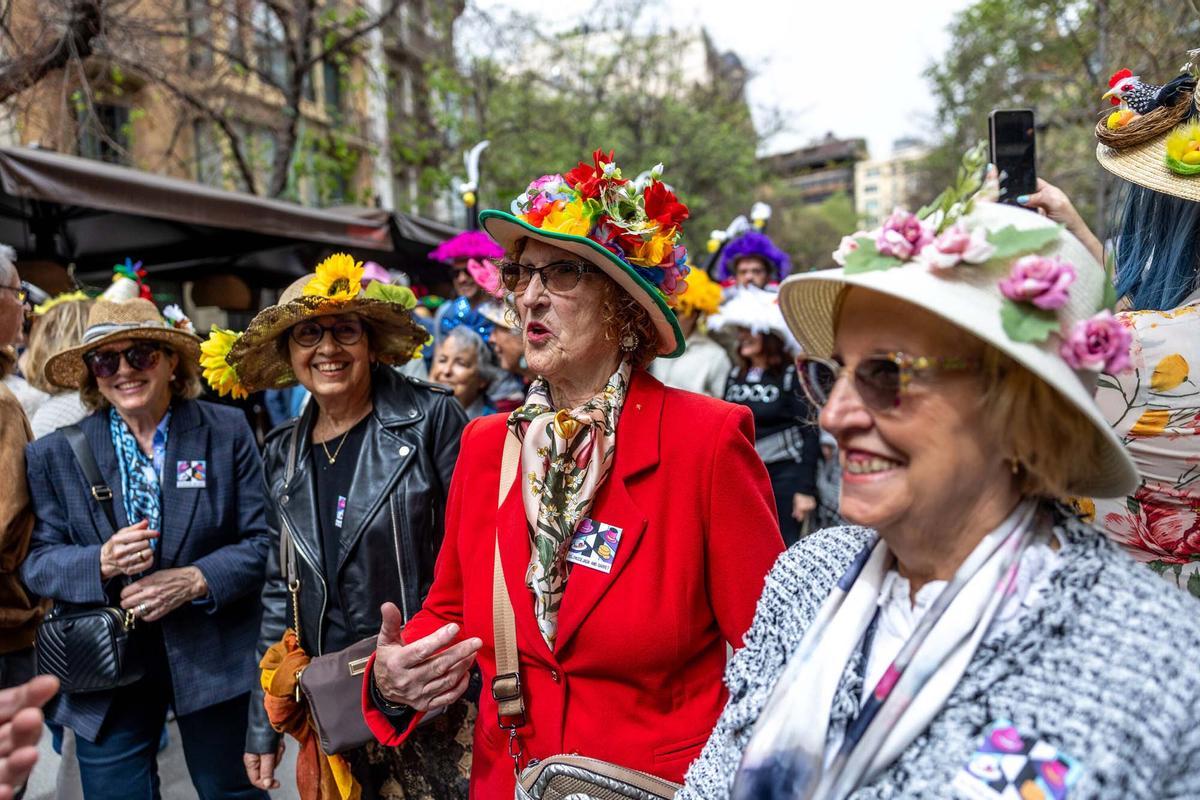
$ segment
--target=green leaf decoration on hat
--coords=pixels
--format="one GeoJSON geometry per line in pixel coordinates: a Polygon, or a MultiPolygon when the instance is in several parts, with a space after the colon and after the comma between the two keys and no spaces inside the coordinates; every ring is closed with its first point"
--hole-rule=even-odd
{"type": "Polygon", "coordinates": [[[1018,256],[1039,251],[1059,238],[1062,226],[1021,230],[1010,225],[987,234],[987,240],[995,249],[988,261],[1008,260],[1018,256]]]}
{"type": "Polygon", "coordinates": [[[371,299],[400,305],[404,310],[410,310],[417,305],[417,300],[415,295],[409,287],[382,283],[377,280],[372,280],[364,291],[364,297],[371,299]]]}
{"type": "Polygon", "coordinates": [[[1046,341],[1051,334],[1060,330],[1061,324],[1055,312],[1040,309],[1030,304],[1015,302],[1009,299],[1004,299],[1001,309],[1001,320],[1004,331],[1013,341],[1020,342],[1037,343],[1046,341]]]}
{"type": "Polygon", "coordinates": [[[1105,256],[1105,279],[1103,289],[1102,303],[1101,310],[1115,311],[1119,299],[1114,281],[1116,262],[1114,249],[1110,248],[1105,256]]]}
{"type": "Polygon", "coordinates": [[[935,220],[935,233],[941,233],[950,227],[962,217],[970,213],[973,207],[975,198],[984,185],[988,161],[987,143],[981,139],[976,145],[965,152],[961,161],[954,185],[944,190],[934,201],[917,212],[917,218],[924,220],[935,220]]]}
{"type": "Polygon", "coordinates": [[[880,254],[874,240],[869,237],[860,237],[854,240],[858,243],[858,248],[848,253],[845,258],[844,273],[848,275],[876,271],[887,270],[901,266],[904,262],[893,256],[880,254]]]}

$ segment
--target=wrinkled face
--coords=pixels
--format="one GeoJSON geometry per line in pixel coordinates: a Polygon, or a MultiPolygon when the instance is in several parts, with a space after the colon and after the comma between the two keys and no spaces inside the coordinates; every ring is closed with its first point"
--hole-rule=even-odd
{"type": "Polygon", "coordinates": [[[452,389],[455,397],[463,408],[468,408],[476,401],[487,385],[480,372],[477,349],[448,336],[436,348],[429,376],[430,380],[452,389]]]}
{"type": "MultiPolygon", "coordinates": [[[[516,295],[516,306],[525,336],[525,356],[529,369],[554,384],[556,376],[577,372],[592,372],[597,364],[607,364],[615,358],[618,349],[616,341],[610,341],[604,317],[605,281],[611,280],[599,273],[584,273],[574,288],[566,292],[554,293],[547,291],[540,276],[531,279],[523,292],[516,295]]],[[[554,262],[578,260],[578,256],[556,247],[530,239],[519,260],[525,266],[539,268],[554,262]]]]}
{"type": "MultiPolygon", "coordinates": [[[[838,440],[842,471],[841,513],[850,521],[885,532],[894,527],[909,529],[928,524],[932,536],[937,522],[982,493],[1007,491],[1011,485],[1000,446],[979,422],[983,383],[976,372],[917,375],[902,395],[899,407],[876,411],[864,405],[850,376],[844,371],[820,416],[821,425],[838,440]]],[[[955,327],[933,315],[901,301],[866,290],[852,288],[846,298],[837,325],[833,356],[851,371],[862,357],[893,352],[914,356],[978,358],[983,348],[955,327]]]]}
{"type": "MultiPolygon", "coordinates": [[[[147,369],[135,369],[122,354],[119,360],[119,367],[115,373],[106,377],[94,377],[101,395],[124,417],[136,416],[145,413],[156,413],[170,403],[170,379],[178,363],[179,355],[164,348],[152,352],[147,369]]],[[[120,353],[147,340],[124,339],[107,343],[95,349],[97,353],[120,353]]],[[[151,346],[158,343],[150,341],[151,346]]]]}
{"type": "Polygon", "coordinates": [[[521,360],[524,355],[524,343],[520,332],[498,325],[493,330],[489,338],[489,342],[496,353],[500,368],[508,372],[517,373],[521,372],[521,360]]]}
{"type": "Polygon", "coordinates": [[[740,356],[744,358],[749,359],[764,353],[764,337],[760,334],[754,333],[747,329],[738,327],[737,332],[738,351],[740,356]]]}
{"type": "Polygon", "coordinates": [[[0,286],[5,287],[0,289],[0,346],[19,344],[22,340],[22,330],[24,318],[24,307],[18,296],[20,288],[20,278],[14,269],[0,269],[0,286]]]}
{"type": "Polygon", "coordinates": [[[734,275],[737,286],[742,287],[752,285],[763,289],[769,284],[770,272],[768,265],[757,257],[746,257],[738,260],[734,266],[734,275]]]}
{"type": "Polygon", "coordinates": [[[310,318],[295,325],[288,333],[288,348],[290,363],[299,383],[319,401],[338,397],[347,393],[369,392],[372,357],[369,340],[369,334],[360,318],[353,313],[310,318]],[[310,344],[319,335],[320,339],[310,344]]]}
{"type": "Polygon", "coordinates": [[[452,281],[457,295],[471,300],[482,293],[481,288],[471,275],[467,267],[467,259],[454,260],[451,266],[452,281]]]}

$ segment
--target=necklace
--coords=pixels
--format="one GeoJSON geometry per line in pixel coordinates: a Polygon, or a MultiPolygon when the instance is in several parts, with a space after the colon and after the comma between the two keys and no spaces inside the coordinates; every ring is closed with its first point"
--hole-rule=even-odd
{"type": "Polygon", "coordinates": [[[347,431],[343,433],[341,440],[331,455],[325,441],[320,443],[330,465],[334,464],[346,440],[351,429],[347,429],[347,431]]]}

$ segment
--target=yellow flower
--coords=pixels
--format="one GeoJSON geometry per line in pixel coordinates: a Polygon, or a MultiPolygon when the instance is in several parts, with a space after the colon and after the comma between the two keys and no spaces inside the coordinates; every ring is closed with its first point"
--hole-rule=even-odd
{"type": "Polygon", "coordinates": [[[579,236],[586,236],[591,228],[591,220],[582,201],[578,199],[556,208],[546,215],[541,226],[541,230],[579,236]]]}
{"type": "Polygon", "coordinates": [[[1176,388],[1188,378],[1189,366],[1185,358],[1179,354],[1172,354],[1163,358],[1154,369],[1150,383],[1153,390],[1161,392],[1176,388]]]}
{"type": "Polygon", "coordinates": [[[555,415],[553,422],[553,426],[556,434],[561,438],[567,441],[570,441],[582,424],[570,416],[570,409],[560,409],[555,415]]]}
{"type": "Polygon", "coordinates": [[[673,230],[670,234],[658,233],[648,241],[644,241],[635,249],[634,253],[630,258],[630,262],[639,266],[648,267],[656,267],[660,265],[669,253],[673,252],[675,235],[673,230]]]}
{"type": "Polygon", "coordinates": [[[1092,499],[1084,497],[1076,497],[1069,500],[1070,504],[1083,522],[1090,524],[1095,521],[1096,513],[1095,503],[1092,499]]]}
{"type": "Polygon", "coordinates": [[[1185,165],[1186,174],[1193,174],[1191,170],[1186,170],[1186,167],[1195,167],[1200,166],[1200,123],[1193,122],[1178,126],[1169,134],[1165,141],[1165,147],[1168,167],[1179,173],[1180,168],[1172,163],[1185,165]]]}
{"type": "Polygon", "coordinates": [[[201,355],[199,361],[202,368],[202,375],[212,388],[222,396],[229,394],[235,399],[243,399],[248,397],[248,392],[240,383],[235,369],[227,362],[226,358],[231,348],[238,339],[241,334],[214,326],[208,338],[200,345],[201,355]]]}
{"type": "Polygon", "coordinates": [[[302,294],[306,296],[318,296],[341,302],[352,300],[358,295],[361,289],[361,281],[364,271],[363,263],[355,261],[353,257],[344,253],[337,253],[328,257],[317,266],[315,276],[305,285],[302,294]]]}
{"type": "Polygon", "coordinates": [[[1131,436],[1146,437],[1159,435],[1164,431],[1169,421],[1170,413],[1169,409],[1149,409],[1142,414],[1130,431],[1131,436]]]}

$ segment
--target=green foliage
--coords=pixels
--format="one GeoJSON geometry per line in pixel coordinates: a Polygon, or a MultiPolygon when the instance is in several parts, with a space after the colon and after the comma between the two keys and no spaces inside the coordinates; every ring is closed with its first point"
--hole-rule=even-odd
{"type": "Polygon", "coordinates": [[[987,234],[987,240],[995,249],[989,260],[996,261],[1009,260],[1017,256],[1038,251],[1058,239],[1063,226],[1043,227],[1034,229],[1020,230],[1010,225],[987,234]]]}
{"type": "Polygon", "coordinates": [[[796,272],[833,267],[832,253],[839,245],[842,237],[855,231],[857,221],[852,199],[845,192],[840,192],[815,205],[805,205],[785,192],[771,198],[776,212],[768,231],[778,246],[790,255],[796,272]]]}
{"type": "Polygon", "coordinates": [[[399,305],[406,310],[414,308],[417,302],[415,295],[409,287],[396,285],[385,284],[373,279],[363,292],[366,298],[379,300],[399,305]]]}
{"type": "Polygon", "coordinates": [[[1027,303],[1019,303],[1006,298],[1001,306],[1001,317],[1003,329],[1010,339],[1017,342],[1042,342],[1047,340],[1051,334],[1059,330],[1062,326],[1054,312],[1041,309],[1027,303]]]}
{"type": "Polygon", "coordinates": [[[858,245],[857,249],[847,254],[845,260],[845,274],[854,274],[866,272],[887,270],[900,266],[904,263],[896,257],[880,254],[874,241],[869,237],[859,237],[854,240],[858,245]]]}

